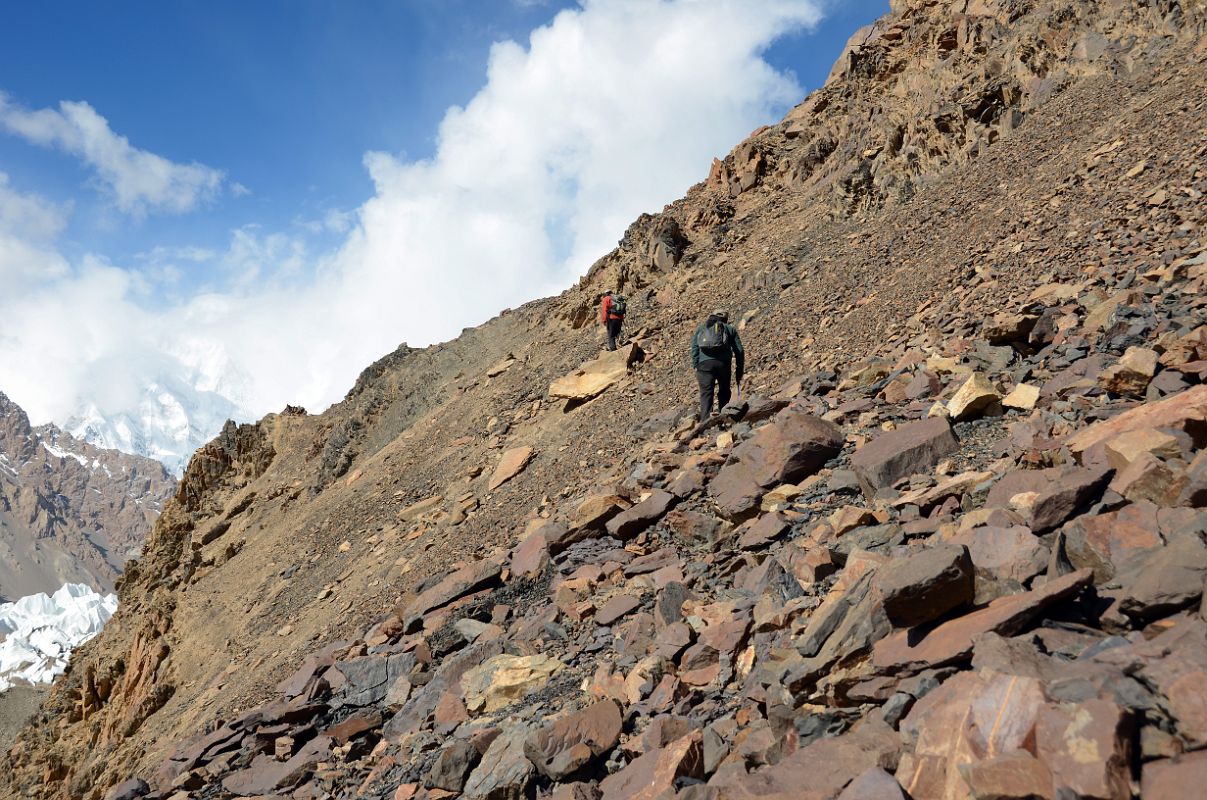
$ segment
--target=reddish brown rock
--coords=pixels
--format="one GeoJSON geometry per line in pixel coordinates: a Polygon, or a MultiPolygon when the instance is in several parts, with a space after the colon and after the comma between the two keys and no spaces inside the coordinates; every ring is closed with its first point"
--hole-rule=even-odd
{"type": "Polygon", "coordinates": [[[882,722],[866,720],[851,731],[839,736],[820,739],[786,756],[777,764],[751,773],[725,776],[719,772],[709,783],[718,787],[724,800],[831,800],[853,781],[872,769],[891,770],[895,768],[901,743],[897,733],[882,722]]]}
{"type": "Polygon", "coordinates": [[[905,425],[893,431],[883,434],[857,450],[851,458],[851,464],[858,477],[866,495],[870,497],[880,488],[890,486],[902,478],[917,473],[928,473],[940,460],[957,451],[959,446],[946,418],[936,417],[905,425]]]}
{"type": "Polygon", "coordinates": [[[1025,750],[1016,750],[1005,754],[957,765],[961,776],[968,787],[972,797],[999,800],[1028,800],[1035,798],[1054,800],[1052,773],[1046,764],[1025,750]]]}
{"type": "Polygon", "coordinates": [[[524,746],[531,729],[529,725],[518,723],[504,730],[494,739],[483,754],[480,762],[466,780],[462,796],[469,800],[516,800],[523,797],[534,776],[535,769],[532,763],[524,754],[524,746]]]}
{"type": "Polygon", "coordinates": [[[1164,542],[1158,531],[1157,508],[1148,502],[1127,505],[1120,510],[1100,515],[1084,515],[1067,524],[1063,530],[1066,556],[1075,568],[1092,568],[1096,583],[1102,584],[1112,579],[1120,570],[1127,571],[1137,559],[1163,546],[1164,542]]]}
{"type": "Polygon", "coordinates": [[[607,626],[639,607],[640,599],[632,595],[622,594],[613,597],[602,605],[595,613],[595,622],[600,625],[607,626]]]}
{"type": "Polygon", "coordinates": [[[623,540],[631,539],[659,520],[675,503],[678,499],[674,494],[661,490],[653,490],[647,498],[609,520],[606,524],[606,529],[610,535],[623,540]]]}
{"type": "Polygon", "coordinates": [[[1166,546],[1135,557],[1124,572],[1117,574],[1115,581],[1122,588],[1103,593],[1118,598],[1118,608],[1125,615],[1139,621],[1153,620],[1198,603],[1203,594],[1204,582],[1207,577],[1207,547],[1199,536],[1191,534],[1177,537],[1166,546]]]}
{"type": "Polygon", "coordinates": [[[702,735],[698,730],[693,732],[659,749],[644,754],[635,759],[619,771],[606,777],[600,785],[603,800],[668,800],[674,796],[676,789],[675,782],[679,777],[703,778],[702,735]]]}
{"type": "Polygon", "coordinates": [[[952,544],[963,544],[968,547],[974,570],[974,604],[983,605],[1001,596],[1018,593],[1024,584],[1047,569],[1050,553],[1049,548],[1025,526],[1016,525],[1009,527],[986,526],[977,528],[952,540],[952,544]]]}
{"type": "Polygon", "coordinates": [[[434,788],[456,793],[460,793],[470,772],[478,762],[481,755],[468,738],[456,741],[442,749],[425,776],[424,785],[430,789],[434,788]]]}
{"type": "Polygon", "coordinates": [[[1099,498],[1113,473],[1110,469],[1072,468],[1061,474],[1055,482],[1039,493],[1032,506],[1030,527],[1039,535],[1057,527],[1074,514],[1099,498]]]}
{"type": "Polygon", "coordinates": [[[492,559],[485,559],[473,563],[448,575],[434,586],[420,594],[408,604],[405,619],[406,632],[413,632],[422,625],[424,616],[430,612],[454,600],[488,585],[497,580],[502,570],[500,564],[492,559]]]}
{"type": "Polygon", "coordinates": [[[743,518],[757,511],[760,499],[766,490],[779,484],[796,483],[814,473],[840,452],[844,440],[840,429],[832,423],[811,415],[796,407],[790,407],[777,414],[773,421],[757,430],[750,438],[734,449],[730,461],[711,482],[709,491],[722,513],[730,517],[743,518]]]}
{"type": "Polygon", "coordinates": [[[1187,483],[1179,500],[1180,505],[1198,508],[1207,507],[1207,449],[1197,455],[1191,463],[1187,473],[1187,483]]]}
{"type": "Polygon", "coordinates": [[[715,543],[720,529],[723,525],[722,521],[711,515],[697,512],[677,510],[668,513],[665,518],[665,524],[675,535],[679,540],[689,545],[710,544],[715,543]]]}
{"type": "Polygon", "coordinates": [[[576,509],[571,524],[572,529],[578,531],[589,530],[604,531],[608,521],[629,508],[630,504],[626,499],[617,495],[592,495],[583,500],[576,509]]]}
{"type": "Polygon", "coordinates": [[[1049,488],[1062,471],[1055,469],[1034,470],[1020,469],[1009,472],[1000,478],[990,489],[985,501],[985,508],[1010,508],[1012,498],[1019,494],[1038,493],[1049,488]]]}
{"type": "Polygon", "coordinates": [[[894,626],[907,627],[921,624],[938,618],[950,611],[971,601],[974,594],[973,566],[967,548],[961,545],[941,544],[918,552],[899,560],[894,559],[878,570],[875,583],[881,594],[886,614],[894,626]]]}
{"type": "Polygon", "coordinates": [[[596,358],[586,362],[569,374],[552,382],[549,387],[549,397],[567,399],[567,411],[575,405],[592,399],[619,381],[625,378],[633,365],[643,360],[645,355],[641,348],[635,343],[629,343],[613,351],[605,352],[596,358]]]}
{"type": "Polygon", "coordinates": [[[839,794],[837,800],[907,800],[901,786],[893,776],[880,767],[872,767],[859,775],[839,794]]]}
{"type": "MultiPolygon", "coordinates": [[[[990,784],[1038,783],[1034,765],[1027,765],[1027,775],[990,780],[992,775],[977,775],[973,766],[985,759],[1014,754],[1032,744],[1037,717],[1046,702],[1039,679],[994,673],[965,671],[957,674],[917,701],[901,724],[901,733],[914,742],[914,750],[903,755],[896,773],[897,780],[914,800],[946,800],[973,796],[969,780],[978,777],[990,784]]],[[[1050,791],[1039,796],[1051,796],[1050,791]]]]}
{"type": "Polygon", "coordinates": [[[1187,477],[1184,471],[1172,468],[1160,459],[1150,453],[1141,453],[1121,471],[1116,474],[1110,484],[1111,489],[1133,502],[1149,501],[1159,506],[1171,506],[1176,504],[1187,482],[1187,477]]]}
{"type": "Polygon", "coordinates": [[[309,741],[295,754],[284,763],[263,755],[257,756],[249,767],[231,773],[222,779],[222,787],[232,794],[242,796],[270,795],[275,789],[295,787],[313,768],[316,764],[329,756],[332,741],[327,737],[319,736],[309,741]]]}
{"type": "Polygon", "coordinates": [[[755,522],[747,527],[739,539],[738,544],[742,549],[749,550],[759,549],[766,546],[784,534],[790,527],[788,522],[779,512],[771,512],[762,516],[755,522]]]}
{"type": "Polygon", "coordinates": [[[519,447],[505,451],[488,483],[488,490],[493,491],[520,473],[527,465],[533,456],[535,450],[531,447],[519,447]]]}
{"type": "Polygon", "coordinates": [[[614,701],[605,699],[543,727],[528,736],[524,744],[524,752],[542,774],[555,781],[563,781],[617,745],[622,725],[621,712],[614,701]]]}
{"type": "Polygon", "coordinates": [[[835,536],[840,536],[862,526],[875,524],[877,519],[871,510],[857,506],[847,505],[834,512],[828,519],[835,536]]]}
{"type": "Polygon", "coordinates": [[[1134,723],[1131,714],[1108,700],[1092,698],[1078,703],[1044,707],[1039,714],[1036,735],[1037,752],[1051,771],[1057,796],[1096,798],[1103,800],[1127,800],[1131,799],[1130,774],[1132,759],[1131,745],[1134,723]]]}
{"type": "Polygon", "coordinates": [[[1108,463],[1117,471],[1123,470],[1139,456],[1146,453],[1163,458],[1176,458],[1182,456],[1182,449],[1176,437],[1153,428],[1137,428],[1114,437],[1105,443],[1104,450],[1108,463]]]}
{"type": "Polygon", "coordinates": [[[891,673],[901,670],[941,666],[967,659],[972,653],[974,636],[990,631],[1006,635],[1018,632],[1048,605],[1074,595],[1091,582],[1094,573],[1087,568],[1050,581],[1040,588],[1025,593],[999,598],[983,609],[944,623],[924,634],[911,630],[899,631],[877,642],[873,648],[873,664],[878,671],[891,673]]]}
{"type": "Polygon", "coordinates": [[[1164,759],[1143,764],[1141,780],[1141,796],[1147,800],[1184,800],[1195,795],[1187,793],[1198,787],[1207,787],[1207,751],[1198,751],[1170,759],[1164,759]]]}
{"type": "Polygon", "coordinates": [[[510,563],[511,574],[515,577],[531,577],[541,573],[549,563],[549,546],[543,535],[533,533],[513,550],[510,563]]]}
{"type": "Polygon", "coordinates": [[[1194,440],[1196,447],[1203,447],[1207,442],[1207,385],[1194,387],[1156,402],[1144,404],[1106,420],[1094,424],[1072,436],[1067,442],[1070,451],[1085,460],[1087,453],[1096,447],[1123,433],[1141,428],[1168,428],[1185,432],[1194,440]]]}

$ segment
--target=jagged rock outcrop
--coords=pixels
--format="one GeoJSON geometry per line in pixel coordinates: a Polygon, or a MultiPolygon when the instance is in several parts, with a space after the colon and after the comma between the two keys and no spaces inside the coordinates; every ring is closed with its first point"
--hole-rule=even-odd
{"type": "Polygon", "coordinates": [[[97,799],[134,776],[161,795],[291,794],[295,797],[514,798],[552,791],[563,797],[956,796],[1018,789],[1040,796],[1126,796],[1134,783],[1158,793],[1197,773],[1205,733],[1196,689],[1207,672],[1203,617],[1202,384],[1207,375],[1204,324],[1207,64],[1202,3],[903,2],[845,55],[830,83],[778,125],[756,133],[684,199],[639,225],[570,292],[511,311],[443,346],[398,352],[368,369],[344,402],[318,417],[291,412],[232,429],[198,455],[122,587],[122,608],[104,634],[85,648],[0,768],[0,785],[29,796],[97,799]],[[723,301],[747,343],[746,414],[697,423],[684,349],[698,318],[723,301]],[[599,292],[623,279],[646,359],[591,402],[568,408],[546,388],[599,353],[584,330],[599,292]],[[1024,384],[1038,389],[1024,409],[991,401],[949,418],[948,402],[977,374],[1005,399],[1024,384]],[[621,710],[621,733],[573,739],[569,722],[606,701],[621,710]],[[717,507],[718,482],[737,474],[748,491],[736,512],[717,507]],[[504,453],[530,447],[522,472],[490,487],[504,453]],[[1176,496],[1151,491],[1157,472],[1186,482],[1176,496]],[[658,239],[659,220],[675,220],[682,240],[658,239]],[[1131,347],[1154,351],[1151,358],[1115,368],[1131,347]],[[912,442],[902,460],[881,439],[912,442]],[[1134,366],[1154,371],[1139,395],[1134,366]],[[1151,427],[1147,443],[1116,440],[1151,427]],[[651,251],[681,249],[659,267],[651,251]]]}
{"type": "Polygon", "coordinates": [[[91,446],[50,425],[32,426],[24,411],[0,392],[0,602],[40,592],[51,593],[67,582],[82,582],[102,591],[110,591],[125,562],[138,554],[158,514],[175,489],[175,481],[157,461],[91,446]]]}

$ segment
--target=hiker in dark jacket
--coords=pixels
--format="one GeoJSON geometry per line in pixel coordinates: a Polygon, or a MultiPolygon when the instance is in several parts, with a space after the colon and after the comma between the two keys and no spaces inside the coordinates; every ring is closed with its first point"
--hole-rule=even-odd
{"type": "Polygon", "coordinates": [[[601,305],[601,322],[605,327],[608,339],[607,350],[615,352],[623,323],[626,309],[626,303],[624,297],[609,290],[604,293],[601,305]]]}
{"type": "Polygon", "coordinates": [[[730,362],[735,361],[735,378],[739,388],[744,374],[744,351],[737,329],[728,323],[727,311],[717,309],[697,329],[692,339],[691,360],[696,373],[700,390],[701,421],[705,420],[712,414],[714,386],[716,390],[718,408],[723,408],[730,402],[730,362]]]}

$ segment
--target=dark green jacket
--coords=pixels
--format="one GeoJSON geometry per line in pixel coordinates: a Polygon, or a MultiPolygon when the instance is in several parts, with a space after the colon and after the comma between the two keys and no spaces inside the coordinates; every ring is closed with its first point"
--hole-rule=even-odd
{"type": "Polygon", "coordinates": [[[691,342],[691,361],[693,368],[698,368],[701,362],[707,360],[720,361],[728,366],[731,360],[736,361],[735,380],[740,383],[744,372],[744,350],[736,327],[727,323],[726,326],[731,344],[729,351],[721,358],[706,355],[701,352],[698,343],[699,336],[706,326],[720,319],[711,316],[699,326],[693,334],[691,342]]]}

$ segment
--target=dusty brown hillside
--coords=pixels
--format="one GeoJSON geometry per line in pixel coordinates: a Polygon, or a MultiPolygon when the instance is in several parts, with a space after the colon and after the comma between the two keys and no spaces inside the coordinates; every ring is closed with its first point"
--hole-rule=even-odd
{"type": "Polygon", "coordinates": [[[1143,769],[1207,742],[1182,688],[1202,662],[1161,662],[1159,637],[1200,637],[1202,474],[1203,226],[1207,211],[1207,63],[1202,2],[959,1],[906,3],[854,41],[829,82],[777,125],[754,133],[675,205],[639,220],[574,290],[512,310],[442,346],[394,352],[365,371],[342,404],[317,417],[296,409],[228,430],[196,455],[142,557],[121,580],[121,612],[86,648],[0,768],[0,785],[13,796],[98,798],[127,777],[144,779],[164,796],[516,798],[574,782],[566,797],[836,797],[857,776],[867,792],[905,786],[913,797],[959,797],[971,782],[1024,774],[1037,796],[1129,797],[1143,769]],[[702,313],[723,304],[748,346],[748,416],[693,436],[688,340],[702,313]],[[617,284],[630,298],[631,371],[585,403],[552,397],[549,385],[599,354],[599,337],[588,328],[599,291],[617,284]],[[1110,470],[1149,469],[1118,484],[1070,437],[1141,403],[1165,403],[1144,428],[1161,435],[1110,470]],[[1052,776],[1077,761],[1066,704],[1089,700],[1105,771],[1071,790],[1052,776]],[[1084,546],[1086,517],[1140,513],[1136,545],[1084,546]],[[1188,562],[1176,599],[1145,596],[1133,585],[1157,557],[1188,562]],[[974,703],[1021,721],[1013,739],[973,726],[963,739],[942,738],[974,703]],[[1070,676],[1061,664],[1109,648],[1120,661],[1070,676]],[[876,442],[926,418],[938,426],[912,444],[876,442]],[[541,726],[582,707],[568,727],[599,732],[589,743],[541,726]],[[1146,671],[1142,696],[1119,689],[1123,669],[1146,671]],[[878,448],[913,454],[890,468],[873,464],[878,448]],[[1021,384],[1035,388],[1031,398],[1002,397],[1021,384]]]}

